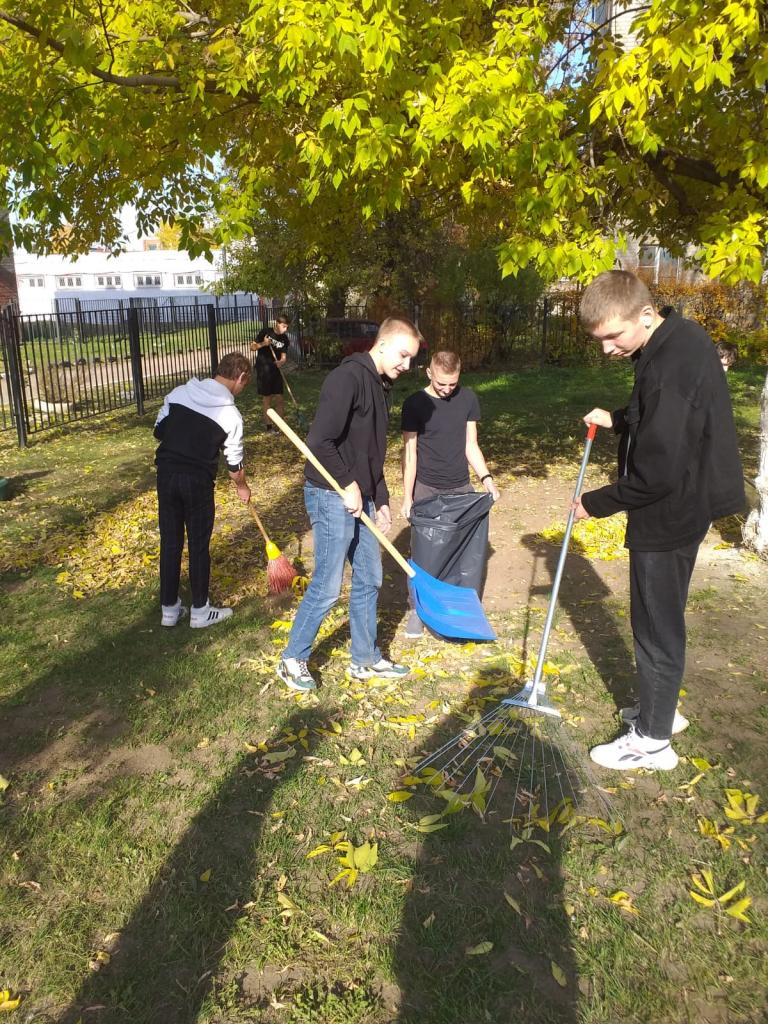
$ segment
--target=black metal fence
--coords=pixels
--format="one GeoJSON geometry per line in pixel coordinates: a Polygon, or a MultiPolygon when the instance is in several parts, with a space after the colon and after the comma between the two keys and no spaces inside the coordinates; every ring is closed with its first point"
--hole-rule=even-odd
{"type": "MultiPolygon", "coordinates": [[[[236,350],[245,351],[257,331],[285,312],[290,317],[289,356],[297,365],[328,366],[336,364],[354,335],[354,320],[370,320],[363,307],[346,308],[346,321],[326,317],[324,309],[304,307],[267,306],[254,302],[217,304],[212,301],[185,305],[175,303],[84,308],[83,304],[42,316],[21,315],[12,307],[0,312],[0,431],[15,431],[22,447],[35,432],[133,405],[142,414],[146,399],[161,397],[170,387],[193,376],[211,375],[222,355],[236,350]]],[[[585,357],[588,350],[578,326],[574,296],[564,293],[521,308],[470,307],[449,309],[426,306],[412,311],[431,349],[450,348],[459,352],[466,369],[519,366],[536,362],[566,362],[585,357]]]]}

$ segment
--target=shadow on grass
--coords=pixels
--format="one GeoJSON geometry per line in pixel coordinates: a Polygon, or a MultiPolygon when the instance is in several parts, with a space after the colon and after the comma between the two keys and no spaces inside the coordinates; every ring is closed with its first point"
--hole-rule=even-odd
{"type": "MultiPolygon", "coordinates": [[[[425,837],[419,849],[394,955],[394,967],[400,992],[398,1024],[503,1024],[575,1024],[577,1017],[578,976],[570,938],[570,923],[563,905],[562,842],[554,833],[533,829],[532,838],[547,842],[548,851],[533,842],[514,843],[520,826],[504,819],[528,813],[519,809],[526,798],[517,791],[517,772],[514,762],[505,767],[483,821],[469,807],[442,820],[448,826],[425,837]]],[[[472,698],[428,738],[416,756],[439,749],[447,740],[460,733],[468,716],[483,702],[483,697],[472,698]]],[[[404,815],[414,824],[423,816],[439,813],[447,804],[437,796],[420,794],[404,806],[404,815]]],[[[562,758],[554,730],[538,748],[543,761],[562,758]]],[[[483,765],[487,780],[496,780],[489,763],[483,765]]],[[[464,769],[476,763],[472,756],[464,769]]]]}
{"type": "MultiPolygon", "coordinates": [[[[116,741],[129,742],[137,727],[140,690],[156,692],[166,704],[185,696],[185,688],[198,682],[189,678],[197,660],[210,647],[216,647],[223,634],[236,635],[254,612],[265,621],[275,617],[275,609],[270,602],[251,598],[236,609],[234,620],[207,630],[191,630],[186,621],[171,630],[159,627],[159,594],[152,588],[156,603],[146,612],[149,596],[118,590],[101,592],[84,601],[61,600],[61,607],[53,607],[51,617],[41,618],[41,608],[32,591],[23,598],[29,607],[22,610],[23,628],[22,657],[30,659],[25,670],[32,679],[0,702],[0,729],[14,741],[0,745],[0,773],[9,774],[29,759],[35,760],[35,770],[44,770],[44,753],[70,732],[75,733],[67,754],[71,759],[86,756],[95,768],[116,741]],[[59,641],[58,628],[65,638],[48,658],[49,668],[35,672],[34,650],[59,641]],[[75,616],[76,630],[67,621],[66,608],[75,616]]],[[[247,590],[263,573],[266,566],[263,541],[244,511],[242,526],[226,540],[234,551],[256,550],[254,560],[243,568],[237,583],[247,590]]],[[[286,529],[285,508],[294,508],[299,500],[299,491],[291,489],[263,512],[266,522],[286,529]]],[[[181,594],[188,592],[186,574],[182,575],[181,594]]],[[[244,636],[239,642],[245,655],[250,647],[244,636]]]]}
{"type": "MultiPolygon", "coordinates": [[[[193,1024],[214,982],[230,936],[248,911],[244,906],[255,897],[260,865],[259,844],[266,815],[278,789],[300,769],[303,760],[297,757],[285,762],[280,774],[261,774],[250,756],[242,756],[205,806],[197,814],[156,875],[155,880],[120,931],[120,941],[108,967],[85,980],[71,1005],[57,1018],[64,1024],[73,1024],[80,1019],[98,1024],[193,1024]],[[199,876],[210,869],[211,875],[206,883],[199,876]]],[[[307,728],[311,742],[316,728],[332,711],[295,712],[274,731],[273,737],[307,728]]]]}
{"type": "MultiPolygon", "coordinates": [[[[612,591],[603,581],[589,560],[571,545],[569,551],[558,597],[558,606],[569,618],[595,669],[615,702],[617,710],[633,703],[634,657],[625,637],[618,627],[615,616],[606,605],[606,600],[613,597],[612,591]]],[[[547,584],[532,588],[532,593],[549,597],[561,549],[545,541],[537,534],[528,534],[522,537],[522,542],[533,554],[535,559],[544,562],[548,577],[547,584]]]]}

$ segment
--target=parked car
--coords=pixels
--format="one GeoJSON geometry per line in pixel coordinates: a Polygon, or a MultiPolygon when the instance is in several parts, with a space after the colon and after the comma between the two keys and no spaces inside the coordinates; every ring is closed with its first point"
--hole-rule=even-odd
{"type": "MultiPolygon", "coordinates": [[[[380,325],[375,321],[362,319],[335,317],[329,317],[324,320],[316,336],[304,339],[303,345],[305,356],[308,362],[325,363],[334,363],[356,352],[364,352],[370,350],[375,340],[380,325]]],[[[421,349],[416,361],[420,365],[427,347],[426,342],[422,342],[421,349]]]]}
{"type": "Polygon", "coordinates": [[[325,319],[324,326],[326,334],[331,337],[338,339],[342,358],[357,352],[364,352],[369,350],[374,343],[379,326],[377,322],[368,320],[333,317],[325,319]]]}

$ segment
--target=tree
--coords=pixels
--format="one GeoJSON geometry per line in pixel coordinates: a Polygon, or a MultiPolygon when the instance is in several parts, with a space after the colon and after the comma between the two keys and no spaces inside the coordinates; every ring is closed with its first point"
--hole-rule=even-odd
{"type": "Polygon", "coordinates": [[[564,275],[583,279],[610,265],[624,233],[651,238],[679,254],[693,243],[704,271],[728,281],[760,279],[768,234],[767,15],[761,0],[636,0],[632,44],[624,50],[612,18],[595,25],[589,0],[560,3],[526,0],[504,6],[490,0],[210,0],[203,4],[152,0],[8,0],[0,11],[0,86],[4,97],[0,141],[0,204],[11,209],[17,242],[48,252],[63,220],[73,225],[69,237],[56,242],[72,253],[93,242],[119,243],[119,208],[128,201],[138,206],[138,228],[149,234],[162,219],[180,224],[180,246],[198,252],[248,235],[269,193],[290,183],[299,204],[341,208],[349,222],[375,223],[417,200],[425,210],[435,203],[499,225],[501,269],[513,274],[531,263],[545,279],[564,275]]]}
{"type": "Polygon", "coordinates": [[[491,216],[504,234],[503,266],[510,273],[532,261],[544,276],[589,276],[612,262],[614,234],[652,235],[678,251],[693,241],[709,273],[758,279],[767,231],[768,143],[765,135],[766,31],[764,6],[756,0],[638,0],[634,47],[624,54],[606,26],[591,23],[592,4],[577,0],[571,5],[530,1],[503,7],[487,0],[409,0],[210,0],[198,9],[169,0],[11,0],[0,10],[4,131],[0,135],[0,167],[17,240],[45,251],[62,219],[74,225],[67,249],[119,239],[118,208],[127,201],[137,203],[140,229],[150,232],[162,219],[180,223],[182,246],[197,249],[247,234],[270,190],[288,181],[296,190],[296,202],[340,203],[350,219],[366,220],[401,209],[410,198],[491,216]]]}

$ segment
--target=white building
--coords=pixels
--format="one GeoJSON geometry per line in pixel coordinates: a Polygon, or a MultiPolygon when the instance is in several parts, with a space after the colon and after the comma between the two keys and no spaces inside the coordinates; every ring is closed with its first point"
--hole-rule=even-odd
{"type": "MultiPolygon", "coordinates": [[[[172,299],[177,304],[214,301],[212,295],[204,289],[223,276],[216,266],[204,257],[191,258],[186,252],[165,249],[143,248],[121,252],[117,257],[98,250],[76,258],[57,255],[37,256],[18,249],[14,253],[20,310],[22,314],[46,314],[75,309],[79,299],[83,309],[131,304],[130,300],[153,299],[165,304],[172,299]]],[[[251,296],[244,296],[245,303],[251,296]]]]}

